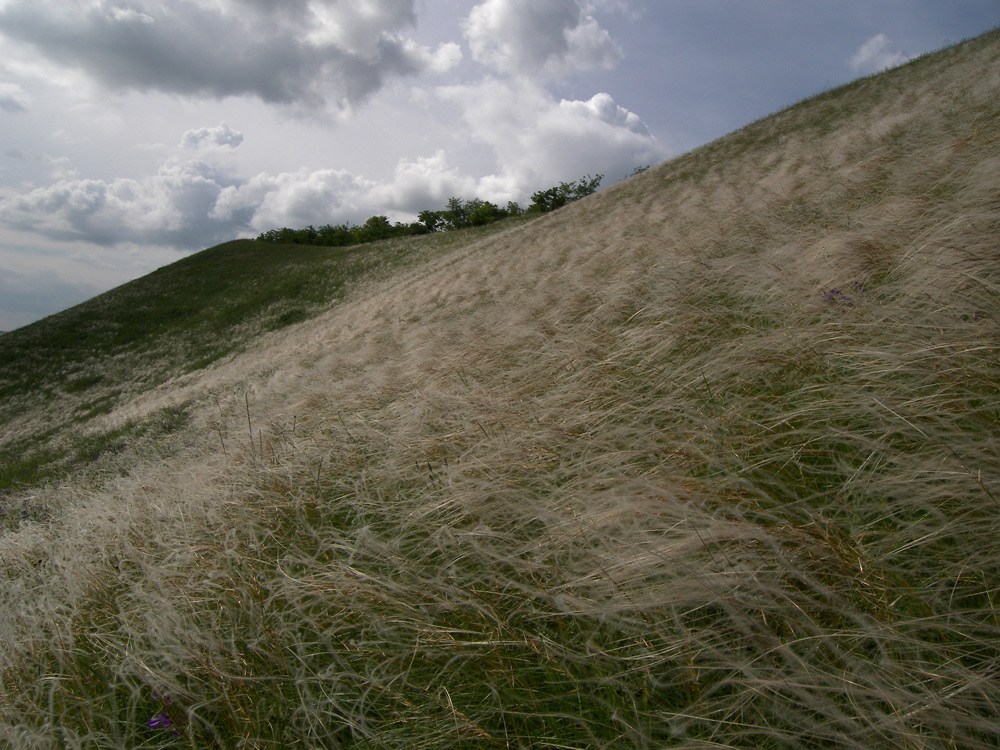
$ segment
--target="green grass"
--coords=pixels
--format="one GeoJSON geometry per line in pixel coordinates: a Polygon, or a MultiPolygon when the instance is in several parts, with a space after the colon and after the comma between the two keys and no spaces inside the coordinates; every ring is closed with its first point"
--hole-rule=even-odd
{"type": "Polygon", "coordinates": [[[126,358],[114,376],[122,381],[143,376],[153,385],[191,367],[193,362],[202,367],[238,349],[258,333],[274,330],[305,319],[310,312],[336,301],[354,280],[382,266],[397,264],[413,249],[404,242],[382,243],[376,247],[339,249],[273,245],[239,239],[193,255],[81,305],[6,335],[0,344],[0,399],[8,401],[46,389],[60,389],[74,395],[103,381],[107,375],[86,369],[113,358],[126,358]]]}
{"type": "MultiPolygon", "coordinates": [[[[162,408],[144,420],[127,422],[111,429],[93,433],[79,433],[52,429],[49,434],[35,435],[32,439],[6,444],[0,454],[0,497],[52,480],[95,469],[106,470],[122,455],[135,453],[138,447],[151,449],[184,427],[189,417],[185,407],[162,408]]],[[[95,416],[95,409],[83,414],[82,420],[95,416]]],[[[12,516],[7,519],[12,522],[16,517],[12,516]]]]}

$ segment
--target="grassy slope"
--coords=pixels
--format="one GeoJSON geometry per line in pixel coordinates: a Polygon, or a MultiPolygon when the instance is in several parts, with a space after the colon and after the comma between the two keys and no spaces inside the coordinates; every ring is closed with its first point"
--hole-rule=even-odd
{"type": "Polygon", "coordinates": [[[435,254],[451,243],[445,238],[432,237],[345,248],[264,245],[241,239],[200,252],[67,310],[0,338],[0,422],[6,426],[0,438],[0,491],[63,473],[140,436],[160,436],[175,430],[186,421],[184,405],[176,405],[137,423],[101,430],[99,418],[140,394],[241,350],[261,334],[299,322],[338,302],[358,283],[435,254]]]}
{"type": "Polygon", "coordinates": [[[24,503],[45,503],[53,517],[0,537],[4,579],[0,594],[0,738],[15,746],[338,747],[994,747],[1000,744],[1000,533],[1000,193],[999,34],[995,33],[801,104],[543,219],[501,229],[412,264],[315,318],[251,342],[245,352],[123,402],[104,417],[109,428],[173,402],[188,404],[181,448],[167,461],[140,454],[116,476],[36,488],[24,503]],[[162,714],[173,723],[166,729],[146,723],[162,714]]]}

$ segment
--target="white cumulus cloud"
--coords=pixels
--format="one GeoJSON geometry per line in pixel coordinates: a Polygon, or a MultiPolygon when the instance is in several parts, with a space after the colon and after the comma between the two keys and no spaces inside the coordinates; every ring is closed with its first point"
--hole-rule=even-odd
{"type": "Polygon", "coordinates": [[[443,209],[451,196],[484,198],[502,205],[511,200],[526,204],[533,192],[589,174],[605,174],[609,182],[625,176],[637,166],[659,162],[668,155],[637,114],[620,105],[606,92],[584,100],[558,99],[540,83],[520,76],[506,79],[490,78],[464,86],[441,87],[430,100],[458,112],[449,129],[477,151],[475,166],[467,162],[462,169],[449,161],[449,150],[439,145],[426,154],[400,157],[391,172],[375,180],[347,169],[321,165],[280,172],[260,171],[254,176],[240,176],[238,150],[244,135],[226,123],[184,131],[176,153],[151,174],[107,179],[81,179],[69,158],[52,159],[51,183],[34,189],[9,187],[0,193],[0,224],[61,242],[85,242],[111,248],[132,245],[190,250],[280,227],[364,222],[369,216],[384,214],[395,220],[411,220],[423,209],[443,209]]]}
{"type": "Polygon", "coordinates": [[[622,58],[622,52],[607,32],[577,0],[487,0],[472,9],[464,24],[464,31],[474,59],[500,73],[527,75],[558,75],[577,70],[607,69],[615,66],[622,58]]]}
{"type": "Polygon", "coordinates": [[[195,149],[203,146],[237,148],[242,142],[244,137],[242,133],[234,130],[226,123],[222,122],[219,126],[211,128],[204,127],[187,131],[182,137],[181,144],[184,148],[195,149]]]}
{"type": "Polygon", "coordinates": [[[650,132],[638,115],[616,104],[611,96],[606,93],[598,93],[589,100],[585,101],[570,101],[564,100],[560,102],[560,107],[578,119],[586,119],[599,121],[615,128],[623,128],[645,138],[651,138],[650,132]]]}
{"type": "Polygon", "coordinates": [[[449,164],[444,150],[437,150],[433,156],[401,159],[396,166],[391,180],[372,187],[367,196],[367,202],[372,206],[383,206],[387,209],[408,214],[416,214],[423,210],[443,208],[450,197],[464,195],[470,197],[477,190],[477,182],[472,176],[463,174],[449,164]]]}
{"type": "Polygon", "coordinates": [[[117,178],[110,180],[80,179],[61,179],[50,185],[0,199],[0,221],[15,229],[31,231],[51,239],[69,241],[78,240],[106,246],[135,242],[195,249],[233,237],[233,225],[216,221],[210,214],[221,192],[230,182],[219,170],[203,162],[169,160],[154,174],[140,179],[117,178]]]}
{"type": "Polygon", "coordinates": [[[460,104],[463,118],[472,136],[492,148],[498,173],[482,181],[505,185],[512,197],[548,187],[556,181],[574,180],[586,174],[601,173],[612,179],[623,177],[636,167],[657,163],[668,156],[666,149],[653,137],[637,115],[616,104],[610,95],[601,92],[588,100],[557,100],[541,86],[523,81],[487,79],[475,85],[444,87],[438,93],[443,99],[460,104]]]}
{"type": "Polygon", "coordinates": [[[304,169],[273,175],[262,173],[238,185],[230,186],[222,191],[211,213],[211,217],[226,221],[241,221],[254,230],[259,231],[283,226],[300,227],[312,224],[341,223],[358,223],[364,210],[362,206],[364,194],[373,186],[371,182],[346,170],[330,169],[304,169]]]}
{"type": "Polygon", "coordinates": [[[413,217],[422,210],[443,208],[452,195],[474,195],[477,187],[476,179],[450,166],[443,149],[430,156],[400,159],[389,180],[375,181],[345,170],[331,169],[304,169],[272,175],[263,172],[240,184],[226,187],[221,192],[211,212],[211,217],[224,222],[242,222],[255,232],[283,226],[300,227],[311,224],[344,223],[359,224],[372,215],[390,214],[401,220],[413,217]]]}

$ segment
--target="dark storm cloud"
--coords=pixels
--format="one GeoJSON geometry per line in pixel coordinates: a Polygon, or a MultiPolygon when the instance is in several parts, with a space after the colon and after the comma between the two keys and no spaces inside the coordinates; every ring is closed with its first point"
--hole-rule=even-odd
{"type": "Polygon", "coordinates": [[[31,46],[56,63],[82,69],[108,87],[150,90],[205,97],[254,96],[269,103],[318,107],[328,103],[345,107],[363,100],[392,78],[438,67],[434,53],[403,38],[398,32],[415,22],[413,0],[371,0],[365,4],[340,0],[272,2],[240,0],[209,4],[190,0],[147,0],[124,5],[108,0],[90,4],[29,0],[13,0],[0,8],[0,33],[31,46]]]}

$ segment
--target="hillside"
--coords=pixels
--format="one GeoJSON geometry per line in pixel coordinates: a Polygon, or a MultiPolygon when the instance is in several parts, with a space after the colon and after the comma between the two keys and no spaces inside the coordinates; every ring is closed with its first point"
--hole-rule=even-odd
{"type": "Polygon", "coordinates": [[[202,251],[77,306],[17,330],[0,339],[0,423],[6,427],[0,437],[0,491],[66,473],[140,435],[157,435],[173,430],[186,420],[185,404],[139,421],[104,428],[102,417],[137,396],[168,381],[193,373],[228,355],[241,351],[261,334],[287,327],[335,304],[357,284],[367,284],[402,267],[437,254],[454,242],[448,237],[428,237],[416,242],[383,242],[375,249],[363,246],[340,248],[264,244],[242,239],[202,251]]]}
{"type": "Polygon", "coordinates": [[[35,451],[44,470],[0,498],[0,742],[16,748],[94,747],[985,748],[1000,745],[1000,77],[999,31],[799,104],[543,218],[386,248],[386,264],[345,273],[339,261],[302,261],[310,291],[273,266],[267,276],[284,291],[260,298],[230,325],[207,290],[183,336],[145,328],[120,350],[61,355],[60,337],[119,324],[96,313],[50,321],[27,352],[49,347],[41,365],[0,369],[8,462],[35,451]],[[221,344],[184,350],[185,334],[219,328],[221,344]]]}

